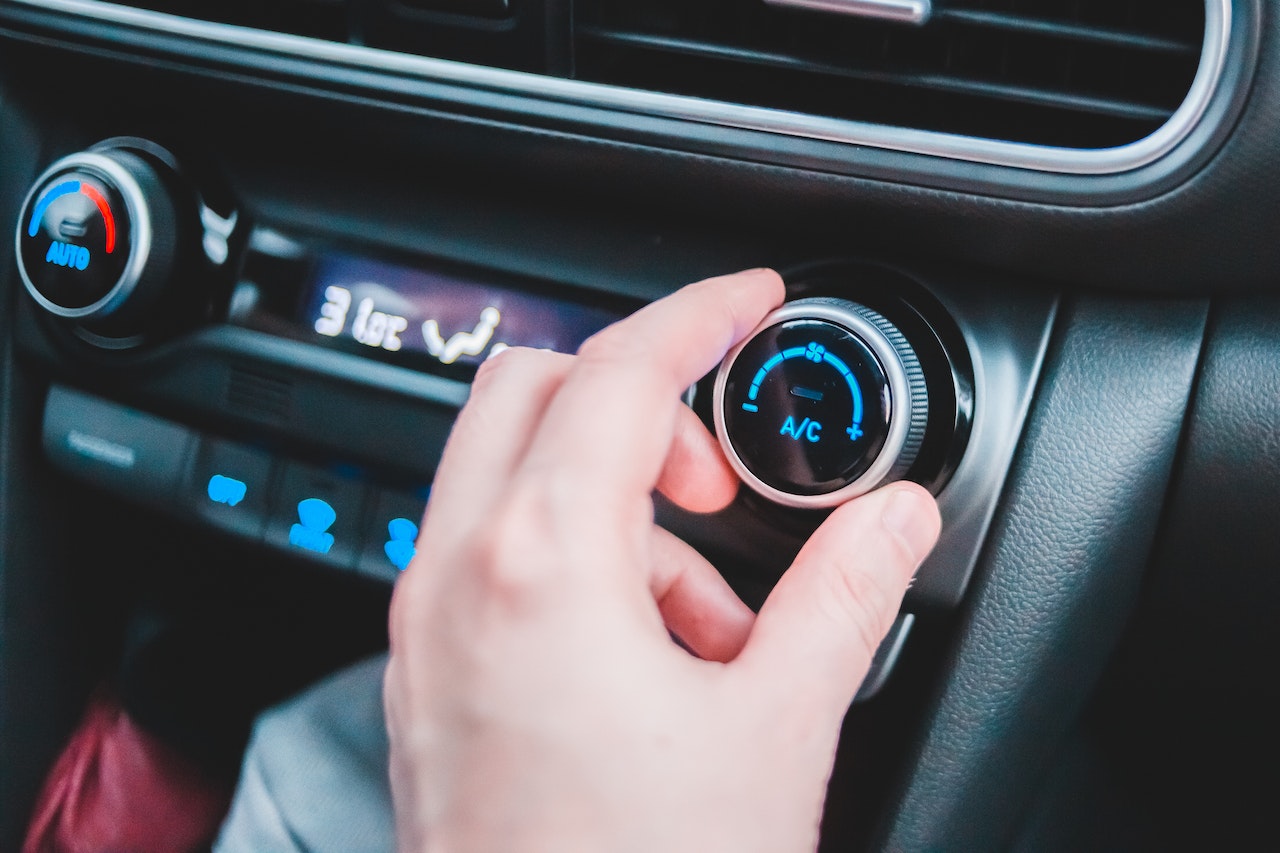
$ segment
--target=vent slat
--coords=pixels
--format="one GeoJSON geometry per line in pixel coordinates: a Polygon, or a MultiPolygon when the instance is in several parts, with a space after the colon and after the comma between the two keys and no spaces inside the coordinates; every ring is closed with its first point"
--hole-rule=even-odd
{"type": "Polygon", "coordinates": [[[267,375],[255,370],[237,367],[232,369],[225,390],[225,400],[228,408],[240,415],[268,423],[284,423],[289,420],[293,407],[293,383],[289,378],[267,375]]]}
{"type": "Polygon", "coordinates": [[[347,0],[113,0],[121,4],[203,20],[345,42],[350,36],[347,5],[347,0]]]}
{"type": "Polygon", "coordinates": [[[608,45],[634,47],[707,59],[721,59],[760,67],[784,69],[829,77],[932,90],[966,96],[987,98],[1052,107],[1136,121],[1163,121],[1171,111],[1160,106],[1113,98],[1095,97],[1040,87],[996,83],[946,75],[901,71],[878,70],[817,62],[791,55],[710,44],[696,41],[615,31],[585,26],[578,37],[608,45]]]}
{"type": "Polygon", "coordinates": [[[1062,39],[1137,51],[1161,52],[1189,56],[1197,54],[1200,48],[1199,42],[1187,41],[1164,36],[1028,17],[1024,15],[981,10],[945,8],[934,11],[934,21],[1062,39]]]}

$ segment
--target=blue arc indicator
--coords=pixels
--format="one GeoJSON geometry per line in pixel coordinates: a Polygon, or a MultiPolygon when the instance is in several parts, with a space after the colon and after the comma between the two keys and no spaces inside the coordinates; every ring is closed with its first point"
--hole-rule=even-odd
{"type": "Polygon", "coordinates": [[[748,401],[742,407],[744,411],[755,412],[759,411],[758,397],[762,385],[771,371],[788,360],[802,358],[818,363],[824,363],[834,368],[845,381],[850,391],[853,407],[851,427],[846,431],[854,441],[863,434],[860,428],[864,414],[863,396],[858,382],[849,366],[841,359],[816,342],[810,342],[807,346],[787,348],[769,358],[756,373],[748,390],[748,401]]]}
{"type": "Polygon", "coordinates": [[[109,255],[115,252],[117,229],[115,217],[106,198],[97,188],[81,181],[72,180],[60,183],[45,191],[37,201],[27,231],[29,237],[37,237],[43,219],[50,206],[60,198],[73,194],[82,194],[94,203],[102,218],[106,233],[105,240],[105,250],[109,255]]]}
{"type": "Polygon", "coordinates": [[[31,237],[36,237],[41,222],[49,206],[58,199],[64,196],[80,192],[82,184],[78,181],[68,181],[57,185],[48,190],[39,200],[33,212],[27,234],[31,237]]]}

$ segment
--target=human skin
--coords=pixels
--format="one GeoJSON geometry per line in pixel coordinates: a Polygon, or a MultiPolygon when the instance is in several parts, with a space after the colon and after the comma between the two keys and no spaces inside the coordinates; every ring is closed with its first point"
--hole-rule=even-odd
{"type": "Polygon", "coordinates": [[[574,355],[512,349],[482,366],[442,458],[414,560],[395,588],[390,615],[391,652],[384,686],[399,848],[407,851],[812,851],[842,720],[921,560],[935,544],[941,522],[931,496],[913,483],[892,484],[835,509],[804,546],[757,615],[743,604],[704,557],[653,523],[654,488],[687,510],[712,511],[730,503],[738,485],[716,442],[679,397],[784,299],[782,280],[770,270],[754,270],[692,284],[594,336],[574,355]]]}

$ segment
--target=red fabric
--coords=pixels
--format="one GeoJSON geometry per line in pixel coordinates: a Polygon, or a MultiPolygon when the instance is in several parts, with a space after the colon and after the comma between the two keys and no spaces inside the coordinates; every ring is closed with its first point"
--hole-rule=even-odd
{"type": "Polygon", "coordinates": [[[102,695],[92,701],[76,731],[51,770],[41,794],[21,853],[185,853],[208,848],[228,807],[231,791],[205,778],[178,752],[137,728],[115,700],[102,695]]]}

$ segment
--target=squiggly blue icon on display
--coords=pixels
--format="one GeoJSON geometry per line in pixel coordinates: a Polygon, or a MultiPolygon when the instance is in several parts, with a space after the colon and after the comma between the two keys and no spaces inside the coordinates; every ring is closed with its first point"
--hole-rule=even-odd
{"type": "Polygon", "coordinates": [[[216,473],[209,481],[207,488],[208,497],[214,502],[232,507],[236,506],[243,501],[247,493],[247,487],[245,483],[239,480],[216,473]]]}
{"type": "Polygon", "coordinates": [[[290,545],[321,554],[328,554],[334,543],[334,536],[327,532],[337,518],[335,510],[326,502],[317,498],[308,498],[299,503],[297,509],[300,521],[291,527],[289,537],[290,545]]]}
{"type": "Polygon", "coordinates": [[[393,565],[399,570],[404,571],[416,553],[415,542],[419,531],[417,525],[405,518],[395,518],[388,525],[389,541],[384,544],[384,552],[393,565]]]}

